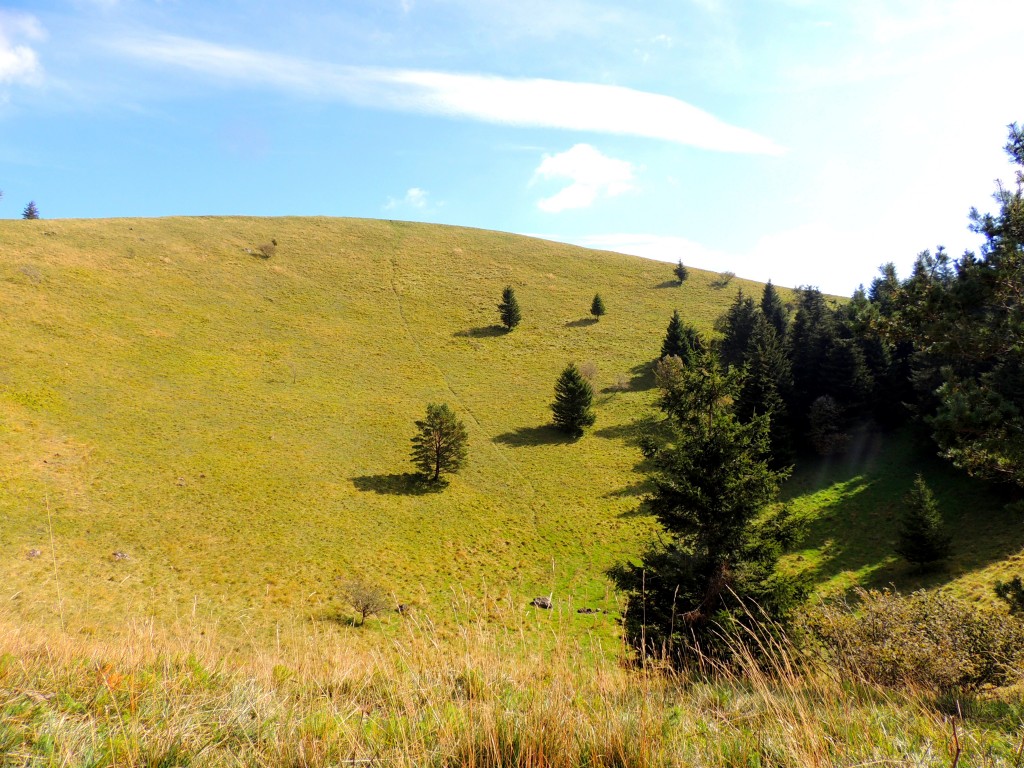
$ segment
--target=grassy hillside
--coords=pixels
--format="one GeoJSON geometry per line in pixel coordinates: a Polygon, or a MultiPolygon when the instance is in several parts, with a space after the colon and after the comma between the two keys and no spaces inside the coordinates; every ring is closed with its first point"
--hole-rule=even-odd
{"type": "Polygon", "coordinates": [[[671,281],[671,265],[500,233],[411,223],[315,218],[194,218],[188,219],[0,222],[0,520],[0,598],[23,618],[99,629],[140,613],[166,618],[195,610],[246,623],[335,614],[338,575],[363,572],[407,602],[429,603],[452,588],[478,595],[487,583],[530,597],[554,591],[561,603],[615,608],[602,572],[650,535],[650,521],[632,515],[639,494],[638,451],[628,444],[629,426],[651,402],[649,368],[673,308],[706,332],[743,283],[716,290],[712,275],[695,270],[682,288],[671,281]],[[469,467],[441,493],[424,493],[410,480],[409,443],[415,420],[431,400],[448,402],[466,422],[471,438],[469,467]],[[597,425],[585,438],[572,443],[547,427],[555,378],[569,360],[597,365],[597,425]],[[501,288],[514,285],[525,319],[511,335],[495,327],[501,288]],[[599,290],[609,311],[598,323],[589,319],[590,299],[599,290]],[[259,245],[278,242],[274,256],[260,259],[259,245]]]}

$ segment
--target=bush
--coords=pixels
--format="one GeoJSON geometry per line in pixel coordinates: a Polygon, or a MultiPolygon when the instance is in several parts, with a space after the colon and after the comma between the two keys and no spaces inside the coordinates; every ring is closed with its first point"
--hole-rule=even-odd
{"type": "Polygon", "coordinates": [[[1024,657],[1024,624],[1008,614],[985,610],[938,593],[916,592],[906,597],[890,591],[858,591],[861,603],[855,609],[843,603],[823,605],[807,617],[807,628],[823,645],[833,665],[848,673],[888,686],[920,686],[943,693],[975,691],[986,685],[1005,685],[1021,672],[1016,666],[1024,657]]]}
{"type": "Polygon", "coordinates": [[[379,614],[386,610],[389,604],[387,593],[378,585],[361,578],[351,578],[342,585],[342,594],[352,608],[360,615],[360,625],[364,624],[367,616],[379,614]]]}
{"type": "Polygon", "coordinates": [[[710,282],[713,288],[720,289],[727,287],[736,276],[734,272],[726,270],[722,272],[710,282]]]}
{"type": "Polygon", "coordinates": [[[258,246],[257,253],[261,258],[268,259],[272,257],[276,253],[277,245],[276,239],[270,242],[264,243],[258,246]]]}

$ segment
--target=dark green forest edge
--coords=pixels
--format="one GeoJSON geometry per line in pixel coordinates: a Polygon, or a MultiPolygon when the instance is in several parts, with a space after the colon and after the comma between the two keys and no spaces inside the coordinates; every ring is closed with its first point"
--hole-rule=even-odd
{"type": "MultiPolygon", "coordinates": [[[[806,522],[779,498],[781,484],[794,470],[821,457],[841,457],[868,435],[909,433],[916,442],[922,466],[935,454],[1000,497],[1020,525],[1024,475],[1024,130],[1013,124],[1006,149],[1018,168],[1014,187],[997,187],[997,213],[970,212],[971,229],[985,237],[981,251],[952,258],[942,249],[920,253],[909,276],[901,280],[889,262],[867,288],[858,289],[850,301],[832,306],[817,288],[799,288],[792,318],[770,282],[759,299],[739,293],[717,326],[722,336],[711,344],[673,315],[655,371],[662,417],[647,424],[640,441],[654,490],[643,502],[666,532],[639,561],[615,568],[612,576],[629,597],[624,620],[625,634],[640,654],[684,666],[734,658],[738,650],[768,652],[785,635],[824,647],[834,661],[888,683],[898,679],[958,691],[1007,682],[1018,672],[1024,645],[1024,592],[1020,575],[989,585],[1004,609],[986,610],[946,597],[860,592],[860,611],[841,604],[801,612],[812,586],[808,573],[782,566],[783,553],[803,537],[806,522]]],[[[907,486],[895,550],[914,574],[940,573],[957,541],[943,521],[932,491],[920,474],[912,488],[907,486]]],[[[681,264],[676,268],[680,283],[687,278],[681,264]]]]}

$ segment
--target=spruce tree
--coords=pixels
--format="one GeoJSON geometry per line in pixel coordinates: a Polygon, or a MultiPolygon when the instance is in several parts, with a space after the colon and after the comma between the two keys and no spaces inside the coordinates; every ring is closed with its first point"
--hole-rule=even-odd
{"type": "Polygon", "coordinates": [[[627,638],[643,653],[664,654],[681,664],[705,656],[728,656],[735,646],[751,636],[747,632],[769,632],[783,624],[807,591],[801,580],[781,574],[776,567],[784,549],[794,542],[798,528],[786,508],[773,506],[785,473],[768,467],[769,417],[757,415],[744,425],[736,416],[732,407],[738,393],[739,371],[722,369],[712,354],[706,351],[690,368],[682,369],[675,396],[661,401],[669,418],[643,440],[644,450],[653,468],[654,491],[644,503],[663,525],[662,540],[644,555],[639,565],[627,564],[614,569],[613,576],[629,597],[624,623],[627,638]]]}
{"type": "Polygon", "coordinates": [[[595,294],[591,305],[590,312],[594,317],[598,319],[606,313],[606,308],[599,294],[595,294]]]}
{"type": "Polygon", "coordinates": [[[592,409],[593,393],[592,386],[581,373],[575,364],[570,363],[563,371],[555,385],[555,399],[551,407],[553,412],[553,422],[555,427],[577,438],[583,435],[584,428],[594,425],[595,417],[592,409]]]}
{"type": "Polygon", "coordinates": [[[22,218],[28,220],[35,220],[40,218],[39,211],[34,201],[30,201],[23,210],[22,218]]]}
{"type": "Polygon", "coordinates": [[[773,325],[765,315],[761,314],[757,319],[746,356],[747,367],[736,405],[736,412],[741,421],[748,422],[756,415],[767,415],[770,419],[770,441],[773,467],[787,466],[793,457],[792,435],[785,398],[792,386],[792,377],[790,363],[773,325]]]}
{"type": "Polygon", "coordinates": [[[917,566],[924,568],[933,566],[948,558],[951,552],[951,536],[946,532],[936,500],[921,475],[917,475],[914,485],[905,498],[905,507],[898,532],[898,540],[895,548],[896,552],[909,562],[917,566]]]}
{"type": "Polygon", "coordinates": [[[760,304],[761,312],[769,323],[775,329],[778,340],[785,342],[788,321],[788,317],[786,309],[778,292],[769,279],[764,288],[760,304]]]}
{"type": "Polygon", "coordinates": [[[679,358],[686,364],[690,364],[695,356],[706,347],[699,333],[692,325],[684,324],[677,309],[670,319],[663,342],[660,357],[674,356],[679,358]]]}
{"type": "Polygon", "coordinates": [[[745,296],[741,289],[725,314],[717,320],[716,327],[724,334],[718,345],[720,360],[723,366],[734,366],[741,367],[745,362],[745,356],[758,314],[758,309],[752,298],[745,296]]]}
{"type": "Polygon", "coordinates": [[[510,331],[520,323],[521,319],[521,313],[513,288],[507,285],[502,294],[502,300],[498,307],[502,324],[510,331]]]}
{"type": "Polygon", "coordinates": [[[673,271],[680,285],[688,279],[688,269],[683,264],[681,258],[678,263],[674,268],[673,271]]]}
{"type": "Polygon", "coordinates": [[[420,470],[422,474],[436,483],[440,482],[442,473],[456,473],[466,461],[468,436],[467,430],[447,404],[428,404],[425,418],[415,422],[418,432],[412,439],[412,461],[420,470]]]}

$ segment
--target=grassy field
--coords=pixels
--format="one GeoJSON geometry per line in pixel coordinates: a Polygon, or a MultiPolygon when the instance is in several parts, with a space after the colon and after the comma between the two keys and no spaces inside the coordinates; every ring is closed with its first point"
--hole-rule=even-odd
{"type": "MultiPolygon", "coordinates": [[[[399,222],[313,218],[0,221],[0,452],[0,598],[26,620],[101,630],[140,615],[171,619],[192,611],[239,623],[337,615],[338,576],[360,573],[386,586],[402,602],[429,604],[453,589],[479,595],[488,585],[511,589],[525,600],[553,592],[559,605],[616,608],[603,571],[650,537],[650,521],[634,515],[642,477],[634,471],[640,455],[628,442],[632,422],[648,410],[652,397],[650,368],[673,308],[706,332],[741,285],[756,292],[760,286],[737,279],[726,289],[713,288],[714,275],[696,270],[681,288],[671,278],[671,265],[500,233],[399,222]],[[442,493],[425,493],[411,481],[408,454],[414,423],[430,401],[447,401],[468,424],[471,463],[442,493]],[[596,365],[597,424],[582,440],[572,443],[548,427],[554,381],[568,361],[596,365]],[[525,320],[511,335],[498,329],[496,305],[506,284],[514,285],[525,320]],[[600,290],[609,312],[597,323],[588,316],[591,297],[600,290]],[[273,257],[260,258],[259,247],[277,241],[273,257]]],[[[588,629],[605,618],[579,618],[588,629]]]]}
{"type": "MultiPolygon", "coordinates": [[[[458,630],[440,637],[432,625],[411,623],[393,637],[370,646],[335,642],[327,637],[284,631],[277,646],[246,642],[225,654],[216,632],[185,623],[175,633],[151,623],[127,626],[119,643],[36,631],[0,620],[0,762],[6,766],[306,766],[447,766],[551,768],[630,768],[704,766],[780,766],[830,768],[837,766],[1016,766],[1021,762],[1023,705],[1012,695],[942,701],[924,691],[894,691],[838,677],[783,650],[767,668],[746,659],[739,668],[679,676],[656,668],[635,670],[590,650],[588,638],[576,637],[551,646],[525,628],[515,595],[483,602],[453,600],[444,608],[458,616],[458,630]]],[[[571,628],[552,628],[565,638],[571,628]]]]}
{"type": "MultiPolygon", "coordinates": [[[[528,599],[548,592],[582,630],[612,635],[616,600],[603,573],[615,561],[635,554],[654,532],[650,519],[635,513],[644,486],[632,426],[652,409],[651,366],[672,309],[707,333],[740,286],[756,294],[759,285],[738,280],[715,288],[716,275],[695,270],[680,288],[671,277],[671,265],[495,232],[401,222],[312,218],[173,218],[154,220],[0,221],[0,520],[0,601],[16,615],[32,622],[101,632],[143,615],[170,621],[191,614],[250,628],[286,620],[344,619],[338,579],[358,573],[392,590],[396,600],[425,607],[457,594],[480,595],[498,588],[528,599]],[[414,481],[408,455],[413,422],[431,401],[447,401],[466,422],[471,438],[469,467],[441,492],[427,492],[414,481]],[[548,427],[554,380],[568,361],[596,366],[597,425],[575,443],[548,427]],[[496,325],[501,288],[515,286],[524,322],[509,335],[496,325]],[[590,298],[599,290],[609,311],[598,323],[589,317],[590,298]],[[575,617],[582,605],[610,611],[575,617]],[[277,252],[263,259],[259,248],[274,241],[277,252]]],[[[994,494],[922,455],[906,438],[869,435],[842,459],[802,466],[786,492],[810,523],[809,536],[790,566],[810,569],[826,594],[861,585],[930,586],[943,583],[987,599],[993,578],[1020,571],[1024,542],[1019,521],[994,494]],[[958,535],[950,570],[919,578],[897,562],[891,552],[900,499],[916,471],[925,471],[958,535]]]]}

